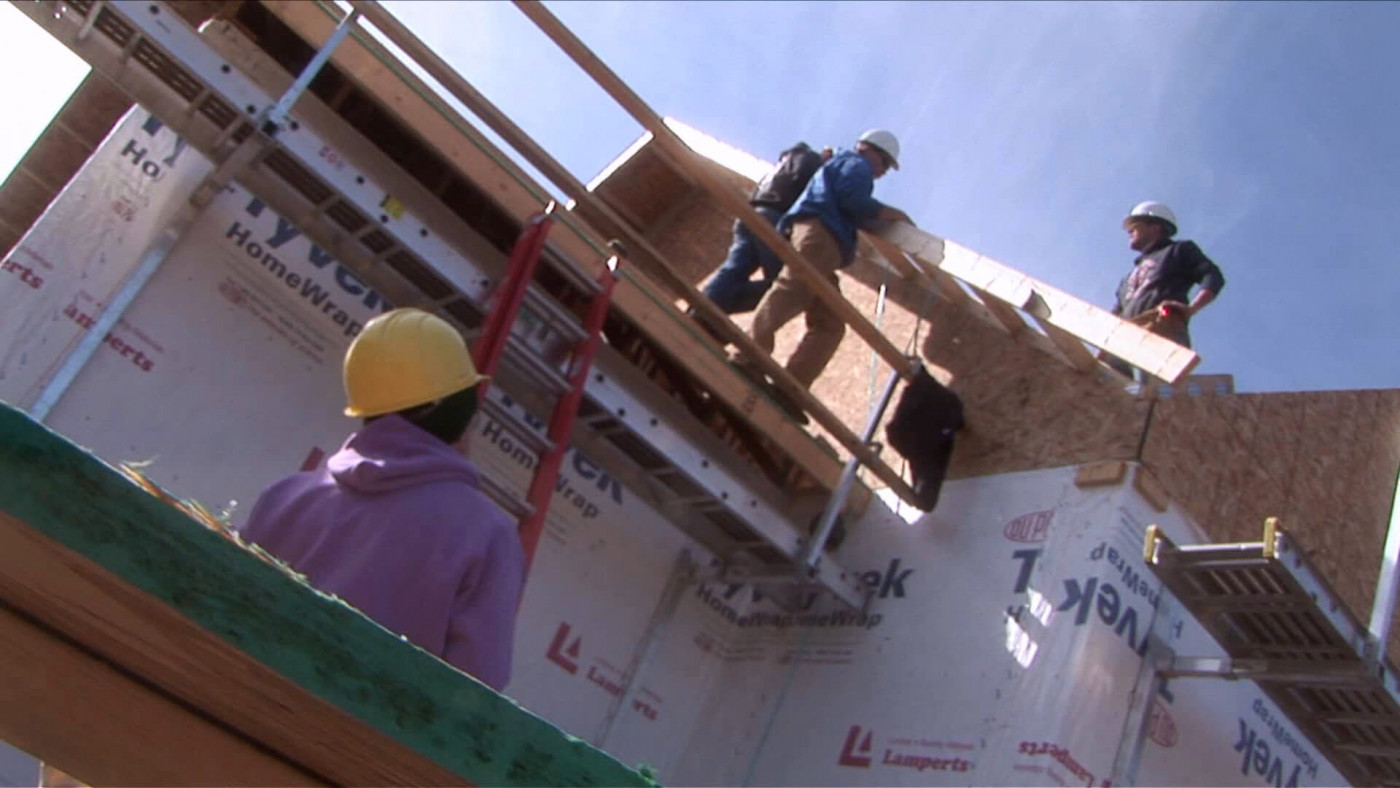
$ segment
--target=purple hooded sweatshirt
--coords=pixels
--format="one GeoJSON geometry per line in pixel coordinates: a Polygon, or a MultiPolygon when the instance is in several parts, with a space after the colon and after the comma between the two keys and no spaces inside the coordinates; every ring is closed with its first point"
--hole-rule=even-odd
{"type": "Polygon", "coordinates": [[[524,557],[515,524],[480,491],[478,469],[451,447],[397,415],[379,418],[348,438],[323,471],[296,473],[272,485],[259,499],[240,534],[303,573],[316,588],[339,596],[374,620],[499,691],[509,681],[516,614],[524,583],[524,557]]]}

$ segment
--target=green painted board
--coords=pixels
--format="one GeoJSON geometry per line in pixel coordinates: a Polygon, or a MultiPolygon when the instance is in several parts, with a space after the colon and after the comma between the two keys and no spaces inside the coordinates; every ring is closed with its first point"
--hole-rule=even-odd
{"type": "Polygon", "coordinates": [[[0,402],[0,509],[157,599],[303,689],[470,782],[482,785],[646,786],[655,782],[515,704],[509,699],[392,634],[347,605],[314,589],[140,488],[115,469],[11,407],[0,402]]]}

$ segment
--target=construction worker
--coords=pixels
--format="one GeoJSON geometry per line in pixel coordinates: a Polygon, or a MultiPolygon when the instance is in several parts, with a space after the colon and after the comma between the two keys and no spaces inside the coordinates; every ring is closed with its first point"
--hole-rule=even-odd
{"type": "MultiPolygon", "coordinates": [[[[875,222],[912,222],[905,213],[873,199],[874,181],[892,169],[898,169],[899,143],[890,131],[875,129],[862,133],[853,150],[841,150],[822,166],[778,224],[778,229],[789,237],[794,248],[839,290],[836,271],[854,262],[858,230],[875,222]]],[[[805,311],[806,331],[786,364],[787,370],[806,388],[819,376],[838,347],[845,332],[845,324],[838,313],[818,298],[801,275],[785,267],[757,309],[750,332],[757,346],[771,353],[778,329],[805,311]]],[[[800,409],[774,388],[775,399],[794,416],[805,421],[800,409]]],[[[740,356],[735,361],[751,377],[763,378],[751,361],[740,356]]]]}
{"type": "MultiPolygon", "coordinates": [[[[776,279],[783,263],[774,253],[759,241],[742,221],[736,220],[733,229],[733,240],[726,259],[704,289],[704,294],[728,314],[747,312],[753,310],[776,279]],[[752,274],[762,268],[763,278],[753,282],[752,274]]],[[[818,152],[802,141],[781,154],[777,165],[756,186],[748,200],[756,212],[774,226],[794,203],[817,170],[834,155],[831,147],[818,152]]]]}
{"type": "Polygon", "coordinates": [[[342,598],[374,620],[499,691],[510,677],[515,620],[524,582],[524,555],[515,524],[481,492],[477,467],[456,449],[477,410],[479,375],[461,335],[445,320],[415,308],[392,310],[369,321],[347,351],[342,368],[349,415],[365,422],[319,470],[294,474],[272,485],[259,499],[240,533],[305,575],[314,587],[342,598]]]}
{"type": "MultiPolygon", "coordinates": [[[[1168,206],[1160,202],[1148,201],[1136,205],[1122,222],[1130,240],[1130,247],[1138,253],[1133,269],[1120,283],[1112,312],[1186,347],[1191,347],[1188,325],[1190,318],[1215,299],[1225,284],[1222,272],[1191,240],[1172,240],[1178,231],[1176,216],[1168,206]],[[1193,298],[1190,293],[1193,286],[1200,286],[1193,298]]],[[[1129,376],[1133,376],[1133,367],[1112,356],[1108,361],[1112,367],[1129,376]]]]}

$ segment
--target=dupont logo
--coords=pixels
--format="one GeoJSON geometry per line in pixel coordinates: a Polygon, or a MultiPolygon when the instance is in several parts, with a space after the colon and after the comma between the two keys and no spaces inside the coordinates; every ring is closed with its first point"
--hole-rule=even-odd
{"type": "Polygon", "coordinates": [[[571,627],[566,621],[561,623],[550,645],[546,655],[549,660],[562,668],[570,674],[577,674],[579,667],[578,661],[580,654],[581,636],[574,636],[570,642],[571,627]]]}
{"type": "Polygon", "coordinates": [[[871,764],[873,730],[864,729],[858,725],[852,725],[849,729],[837,765],[858,768],[869,768],[871,764]]]}
{"type": "Polygon", "coordinates": [[[1161,702],[1160,698],[1154,698],[1149,714],[1147,734],[1151,741],[1160,746],[1166,748],[1174,747],[1178,740],[1178,730],[1173,719],[1165,705],[1161,702]]]}
{"type": "Polygon", "coordinates": [[[1008,522],[1004,528],[1004,536],[1010,541],[1026,543],[1044,542],[1048,536],[1048,532],[1055,510],[1043,510],[1022,515],[1008,522]]]}

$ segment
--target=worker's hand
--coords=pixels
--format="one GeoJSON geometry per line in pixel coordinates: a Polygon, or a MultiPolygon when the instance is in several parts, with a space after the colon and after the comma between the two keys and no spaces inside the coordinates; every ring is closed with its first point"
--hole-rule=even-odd
{"type": "Polygon", "coordinates": [[[1157,308],[1158,314],[1162,317],[1170,317],[1177,315],[1187,318],[1191,317],[1195,313],[1190,305],[1179,301],[1171,300],[1160,303],[1157,308]]]}

